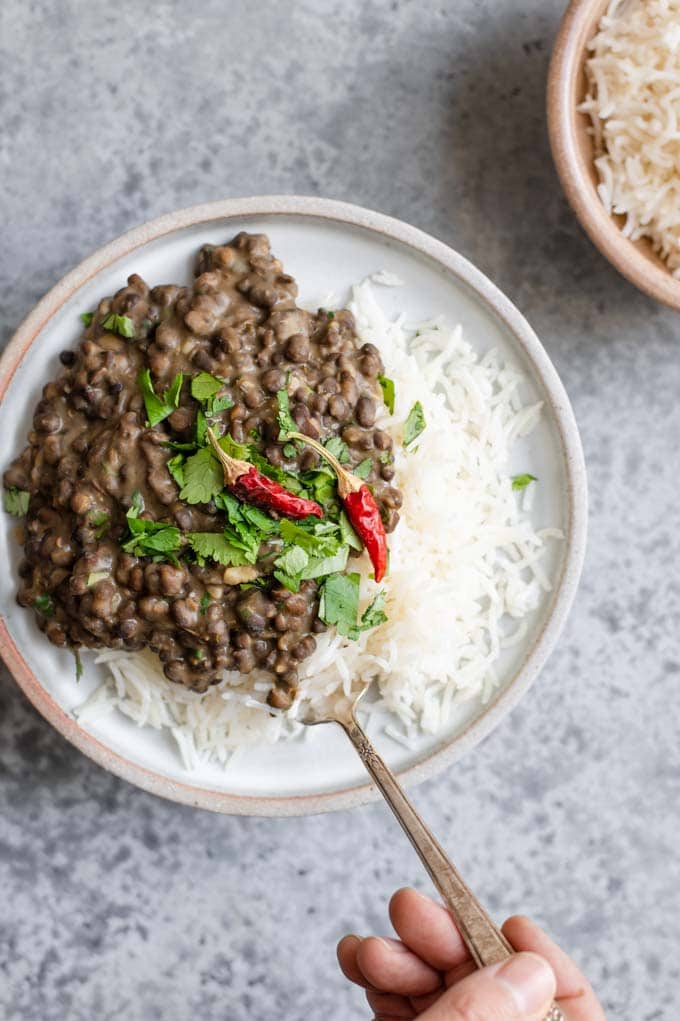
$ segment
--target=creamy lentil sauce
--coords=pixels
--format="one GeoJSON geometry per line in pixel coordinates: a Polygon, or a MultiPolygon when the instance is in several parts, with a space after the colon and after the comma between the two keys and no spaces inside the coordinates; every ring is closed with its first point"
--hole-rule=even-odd
{"type": "Polygon", "coordinates": [[[271,252],[266,236],[241,233],[228,244],[201,248],[192,287],[165,285],[151,288],[136,274],[112,297],[103,299],[89,321],[77,350],[61,353],[62,372],[44,387],[25,449],[4,474],[5,487],[29,494],[17,601],[35,609],[40,628],[56,646],[156,651],[170,680],[201,692],[220,680],[225,669],[247,674],[257,666],[272,673],[271,705],[286,709],[295,695],[299,664],[315,649],[315,636],[327,627],[319,616],[319,578],[300,579],[291,587],[274,574],[282,543],[275,527],[264,534],[253,564],[224,565],[185,546],[168,554],[141,555],[129,536],[134,519],[166,525],[173,535],[219,534],[225,527],[225,510],[218,497],[195,503],[182,498],[181,474],[167,467],[196,454],[202,415],[216,431],[253,450],[269,472],[305,485],[323,465],[314,449],[280,439],[280,394],[286,393],[296,430],[312,438],[339,442],[349,470],[361,464],[388,533],[396,527],[402,496],[392,485],[391,437],[375,425],[383,367],[376,347],[358,341],[352,314],[346,310],[309,312],[296,306],[297,286],[271,252]],[[153,426],[139,380],[146,369],[154,392],[173,404],[153,426]],[[220,382],[212,408],[192,395],[192,381],[203,372],[220,382]],[[180,373],[174,398],[167,397],[180,373]]]}

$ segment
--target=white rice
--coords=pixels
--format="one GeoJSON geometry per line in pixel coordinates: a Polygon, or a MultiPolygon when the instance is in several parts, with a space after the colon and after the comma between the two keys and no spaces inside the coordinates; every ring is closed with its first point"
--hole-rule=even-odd
{"type": "MultiPolygon", "coordinates": [[[[365,709],[369,717],[391,713],[385,732],[409,748],[419,731],[435,732],[445,725],[458,702],[489,698],[498,683],[494,667],[502,649],[522,638],[527,628],[523,620],[551,584],[541,565],[548,541],[561,536],[556,529],[536,531],[527,516],[531,497],[513,491],[507,465],[513,443],[537,425],[541,404],[523,405],[520,395],[522,375],[492,350],[480,358],[462,336],[461,327],[450,328],[438,320],[415,326],[388,320],[377,301],[370,279],[353,288],[351,305],[362,341],[376,344],[397,390],[394,416],[385,411],[376,424],[391,433],[395,446],[395,481],[404,497],[399,526],[390,537],[390,566],[385,581],[387,623],[351,642],[331,630],[317,637],[317,649],[301,666],[300,696],[289,712],[273,710],[265,703],[272,679],[260,670],[245,677],[232,671],[202,696],[166,680],[154,654],[105,650],[95,658],[111,675],[76,711],[79,721],[94,721],[115,708],[142,726],[171,731],[187,770],[206,758],[226,764],[236,749],[296,737],[304,728],[295,720],[305,699],[320,707],[348,697],[368,680],[377,680],[378,699],[365,709]],[[422,402],[427,426],[408,453],[402,446],[404,420],[416,400],[422,402]]],[[[379,588],[369,576],[370,565],[364,553],[356,563],[362,575],[362,605],[367,605],[379,588]]],[[[385,276],[372,281],[397,286],[398,280],[385,276]]]]}
{"type": "Polygon", "coordinates": [[[623,234],[634,240],[644,236],[651,240],[654,248],[665,260],[675,276],[680,276],[680,0],[612,0],[589,47],[592,55],[586,63],[589,91],[580,109],[590,115],[597,156],[595,163],[599,177],[598,193],[607,211],[625,216],[623,234]]]}

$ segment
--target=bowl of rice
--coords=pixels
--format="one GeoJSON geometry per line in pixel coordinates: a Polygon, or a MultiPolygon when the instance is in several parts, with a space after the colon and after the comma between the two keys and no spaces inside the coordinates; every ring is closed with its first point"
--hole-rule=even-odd
{"type": "Polygon", "coordinates": [[[563,19],[552,56],[548,85],[548,124],[553,157],[567,197],[584,229],[598,248],[621,273],[645,293],[674,308],[680,309],[680,42],[680,2],[676,0],[573,0],[563,19]]]}
{"type": "MultiPolygon", "coordinates": [[[[8,460],[20,449],[31,420],[31,411],[60,352],[78,342],[78,316],[137,272],[153,283],[189,281],[196,251],[203,244],[222,244],[242,230],[267,235],[276,254],[298,282],[300,308],[351,311],[360,342],[376,346],[393,390],[378,424],[393,439],[395,480],[403,495],[400,522],[389,538],[390,566],[383,583],[385,621],[352,639],[331,627],[317,636],[315,652],[301,664],[298,698],[288,711],[267,703],[272,679],[257,669],[246,675],[231,670],[202,694],[167,680],[154,653],[111,648],[82,653],[82,670],[75,670],[69,650],[52,647],[16,599],[20,552],[15,523],[6,513],[0,521],[0,542],[8,569],[1,578],[0,654],[34,706],[64,736],[103,767],[153,793],[212,811],[257,815],[297,815],[351,807],[378,796],[339,728],[305,728],[296,719],[306,701],[317,705],[349,698],[367,681],[373,682],[362,720],[384,757],[407,784],[430,777],[464,754],[493,729],[529,689],[556,643],[576,590],[584,556],[587,509],[586,478],[580,439],[567,395],[542,345],[520,313],[479,270],[441,242],[399,221],[348,204],[315,198],[263,197],[225,201],[176,212],[135,229],[91,255],[44,298],[17,331],[0,362],[0,419],[8,460]],[[416,403],[423,417],[416,443],[404,444],[405,422],[416,403]]],[[[375,597],[376,584],[365,554],[355,561],[363,604],[375,597]]]]}

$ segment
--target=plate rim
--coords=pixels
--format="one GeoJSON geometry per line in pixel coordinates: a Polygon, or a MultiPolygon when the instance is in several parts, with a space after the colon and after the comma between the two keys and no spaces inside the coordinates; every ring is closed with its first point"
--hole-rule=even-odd
{"type": "MultiPolygon", "coordinates": [[[[133,228],[93,252],[57,282],[23,320],[0,357],[0,403],[22,359],[55,314],[74,293],[113,262],[146,244],[182,229],[210,221],[263,216],[287,216],[326,220],[368,230],[403,244],[429,258],[473,292],[502,321],[525,354],[544,389],[555,420],[563,458],[567,493],[567,523],[562,571],[554,586],[551,610],[511,679],[479,719],[469,722],[461,733],[399,772],[400,781],[410,786],[440,773],[485,738],[529,690],[558,640],[575,596],[585,556],[588,505],[586,468],[578,427],[564,385],[535,332],[513,303],[478,269],[457,251],[420,229],[395,218],[350,203],[312,196],[267,195],[212,201],[170,212],[133,228]]],[[[278,817],[314,814],[356,807],[381,798],[372,782],[328,792],[303,795],[251,795],[235,794],[177,781],[116,753],[61,708],[30,669],[9,632],[4,614],[0,611],[0,655],[19,686],[39,713],[68,741],[102,767],[146,791],[183,804],[226,814],[278,817]]]]}

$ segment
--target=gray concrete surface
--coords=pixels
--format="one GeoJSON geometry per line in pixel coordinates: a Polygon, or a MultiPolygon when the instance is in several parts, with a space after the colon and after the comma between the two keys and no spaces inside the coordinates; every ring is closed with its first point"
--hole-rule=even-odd
{"type": "MultiPolygon", "coordinates": [[[[678,986],[680,712],[678,708],[680,321],[625,283],[586,241],[560,192],[548,152],[543,109],[547,62],[563,4],[558,0],[300,0],[296,2],[137,0],[5,0],[0,8],[1,326],[4,341],[44,291],[94,247],[149,217],[193,202],[260,192],[310,193],[351,200],[408,220],[458,248],[492,277],[529,317],[563,376],[582,429],[592,492],[590,544],[582,587],[565,634],[536,687],[510,718],[466,761],[416,792],[417,802],[474,886],[499,917],[519,909],[539,918],[585,967],[613,1017],[641,1021],[674,1017],[678,986]]],[[[4,672],[0,686],[0,1012],[5,1019],[170,1021],[370,1017],[360,995],[345,984],[335,967],[334,944],[340,933],[384,930],[386,898],[400,884],[427,885],[414,856],[381,805],[335,816],[276,822],[211,816],[157,800],[106,774],[75,751],[38,718],[4,672]]]]}

